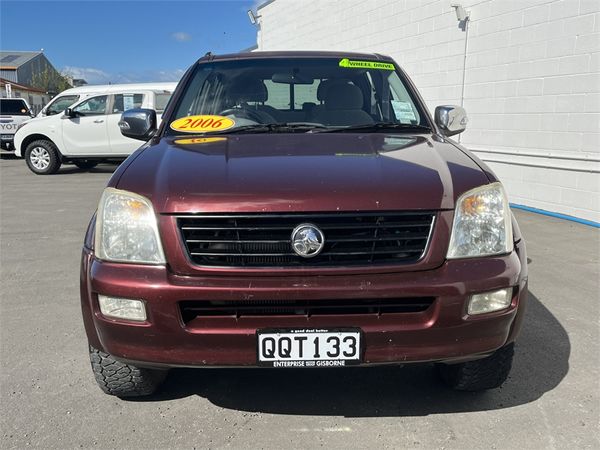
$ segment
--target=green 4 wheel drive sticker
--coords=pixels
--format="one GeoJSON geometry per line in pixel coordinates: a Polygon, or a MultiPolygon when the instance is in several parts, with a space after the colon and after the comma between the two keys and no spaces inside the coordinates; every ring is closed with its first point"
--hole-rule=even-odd
{"type": "Polygon", "coordinates": [[[339,67],[352,68],[363,68],[370,69],[391,70],[395,70],[394,64],[390,63],[379,62],[369,61],[358,61],[350,60],[347,58],[343,58],[339,63],[339,67]]]}

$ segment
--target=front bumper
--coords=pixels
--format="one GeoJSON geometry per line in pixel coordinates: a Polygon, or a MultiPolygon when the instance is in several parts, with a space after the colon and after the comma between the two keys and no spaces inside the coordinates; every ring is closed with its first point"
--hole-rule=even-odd
{"type": "Polygon", "coordinates": [[[415,272],[343,276],[269,277],[256,278],[223,276],[203,277],[173,275],[167,268],[102,262],[96,259],[89,250],[84,248],[81,277],[81,297],[85,327],[90,344],[120,359],[140,365],[162,367],[193,366],[256,366],[256,330],[263,328],[321,328],[360,327],[364,334],[364,364],[419,362],[431,361],[456,362],[480,358],[513,341],[517,336],[523,317],[527,293],[527,272],[524,245],[519,242],[511,254],[499,257],[447,261],[437,269],[415,272]],[[178,302],[186,300],[208,300],[231,301],[253,299],[273,300],[284,299],[342,299],[399,298],[434,297],[435,301],[426,311],[413,313],[313,316],[271,316],[230,318],[225,320],[183,322],[178,302]],[[141,324],[104,318],[98,306],[97,294],[145,300],[149,320],[141,324]],[[506,288],[514,287],[511,306],[505,310],[471,318],[466,314],[467,302],[471,294],[506,288]]]}

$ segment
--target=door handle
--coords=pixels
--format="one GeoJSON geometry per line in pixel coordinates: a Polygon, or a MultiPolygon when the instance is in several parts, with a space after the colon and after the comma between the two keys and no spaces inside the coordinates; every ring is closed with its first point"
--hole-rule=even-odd
{"type": "Polygon", "coordinates": [[[92,123],[103,123],[104,121],[105,120],[97,119],[99,120],[96,120],[92,123]]]}

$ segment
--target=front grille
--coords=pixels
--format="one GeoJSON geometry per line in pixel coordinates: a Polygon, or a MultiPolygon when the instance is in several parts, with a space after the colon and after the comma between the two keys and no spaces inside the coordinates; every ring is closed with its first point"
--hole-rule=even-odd
{"type": "Polygon", "coordinates": [[[236,267],[309,267],[409,263],[416,262],[424,254],[435,216],[432,212],[368,213],[221,215],[189,215],[176,217],[189,256],[195,264],[203,266],[236,267]],[[325,244],[320,254],[311,258],[303,258],[294,252],[291,245],[291,235],[295,227],[304,223],[310,223],[320,228],[325,238],[325,244]]]}
{"type": "Polygon", "coordinates": [[[227,317],[231,318],[277,316],[301,316],[310,317],[314,316],[365,315],[376,315],[423,312],[429,308],[434,301],[434,297],[419,297],[415,298],[385,299],[331,300],[258,300],[236,301],[183,301],[179,303],[180,310],[183,321],[187,323],[197,318],[210,318],[227,317]]]}

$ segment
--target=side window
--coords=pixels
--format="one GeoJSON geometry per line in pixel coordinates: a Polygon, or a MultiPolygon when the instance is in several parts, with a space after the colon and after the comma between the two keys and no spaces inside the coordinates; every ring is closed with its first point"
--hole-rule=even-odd
{"type": "Polygon", "coordinates": [[[74,108],[74,111],[83,116],[94,115],[102,115],[106,114],[108,95],[103,95],[90,98],[84,101],[74,108]]]}
{"type": "Polygon", "coordinates": [[[46,112],[47,115],[52,115],[57,114],[63,112],[67,108],[79,100],[79,95],[65,95],[67,96],[58,97],[47,107],[46,112]]]}
{"type": "Polygon", "coordinates": [[[144,98],[144,94],[136,93],[127,93],[123,94],[115,94],[111,114],[121,113],[128,110],[141,107],[143,103],[144,98]]]}
{"type": "Polygon", "coordinates": [[[290,110],[290,93],[289,84],[279,83],[275,83],[271,80],[267,79],[264,82],[267,88],[268,96],[267,100],[265,103],[266,105],[282,110],[290,110]]]}
{"type": "Polygon", "coordinates": [[[316,80],[311,84],[298,84],[294,85],[294,108],[300,111],[305,103],[319,104],[317,97],[317,91],[320,81],[316,80]]]}
{"type": "Polygon", "coordinates": [[[172,93],[168,92],[155,92],[155,102],[154,109],[159,113],[161,113],[165,110],[168,103],[172,95],[172,93]]]}

